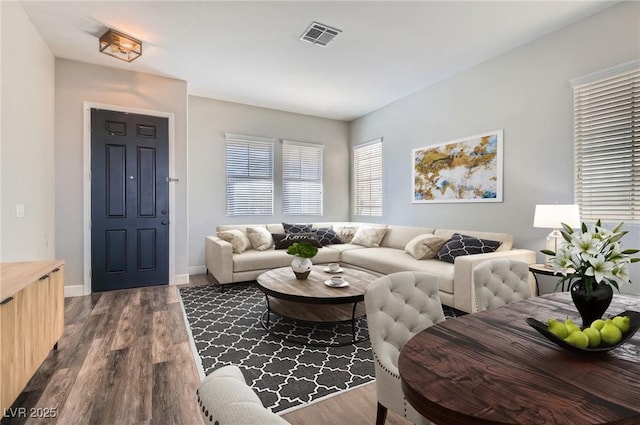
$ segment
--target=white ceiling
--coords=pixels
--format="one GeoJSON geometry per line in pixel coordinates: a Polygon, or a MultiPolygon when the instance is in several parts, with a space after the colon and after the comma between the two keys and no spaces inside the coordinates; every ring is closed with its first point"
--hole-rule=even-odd
{"type": "Polygon", "coordinates": [[[615,4],[610,1],[444,1],[352,1],[348,2],[328,1],[161,1],[149,2],[133,1],[21,2],[26,11],[56,57],[165,76],[187,81],[189,94],[347,121],[357,118],[448,77],[615,4]],[[108,28],[113,28],[143,40],[143,55],[131,64],[99,53],[97,37],[108,28]],[[343,30],[326,49],[297,40],[313,20],[343,30]]]}

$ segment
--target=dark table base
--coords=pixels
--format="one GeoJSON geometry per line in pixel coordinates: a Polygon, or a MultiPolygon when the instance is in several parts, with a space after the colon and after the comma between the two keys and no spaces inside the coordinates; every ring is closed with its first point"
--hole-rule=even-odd
{"type": "Polygon", "coordinates": [[[358,302],[353,303],[352,313],[351,318],[347,320],[325,321],[320,322],[318,321],[304,320],[283,315],[270,309],[269,296],[266,297],[267,308],[261,316],[261,324],[269,334],[282,340],[297,345],[316,347],[338,347],[361,343],[369,340],[368,332],[366,336],[358,335],[358,333],[362,334],[362,332],[357,332],[357,321],[364,316],[356,317],[356,310],[358,302]],[[271,314],[296,322],[318,327],[322,326],[333,327],[347,323],[351,323],[351,337],[348,341],[332,342],[315,342],[305,341],[285,334],[281,332],[274,331],[271,319],[271,314]]]}

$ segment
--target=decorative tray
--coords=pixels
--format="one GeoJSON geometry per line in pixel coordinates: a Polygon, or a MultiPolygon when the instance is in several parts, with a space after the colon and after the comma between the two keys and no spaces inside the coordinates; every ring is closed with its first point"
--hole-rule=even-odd
{"type": "Polygon", "coordinates": [[[533,318],[527,318],[526,322],[537,331],[551,341],[560,346],[572,352],[583,354],[602,352],[609,351],[618,347],[626,342],[633,337],[633,336],[640,327],[640,312],[628,310],[618,314],[618,316],[629,316],[630,320],[630,328],[628,332],[622,335],[622,339],[617,343],[613,345],[602,345],[598,347],[590,348],[580,348],[570,344],[547,330],[547,325],[533,318]]]}

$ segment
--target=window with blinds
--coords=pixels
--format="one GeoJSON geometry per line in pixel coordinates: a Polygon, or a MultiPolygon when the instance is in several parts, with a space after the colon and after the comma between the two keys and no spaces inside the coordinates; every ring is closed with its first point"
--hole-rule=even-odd
{"type": "Polygon", "coordinates": [[[606,221],[640,222],[640,60],[633,64],[630,64],[587,77],[572,81],[574,91],[575,185],[575,199],[581,210],[581,217],[589,222],[599,219],[606,221]]]}
{"type": "Polygon", "coordinates": [[[287,141],[283,141],[283,161],[282,165],[283,183],[282,203],[284,215],[323,215],[323,145],[287,141]]]}
{"type": "Polygon", "coordinates": [[[360,145],[354,147],[353,152],[354,194],[354,214],[364,216],[382,216],[383,209],[382,186],[382,139],[376,139],[376,140],[360,145]]]}
{"type": "Polygon", "coordinates": [[[226,175],[226,190],[227,216],[260,215],[273,215],[274,141],[269,139],[230,134],[226,134],[226,149],[225,153],[226,175]]]}

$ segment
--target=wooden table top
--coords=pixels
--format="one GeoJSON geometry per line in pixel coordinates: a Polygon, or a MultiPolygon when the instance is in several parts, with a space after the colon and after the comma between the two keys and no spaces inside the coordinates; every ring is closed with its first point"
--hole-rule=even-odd
{"type": "Polygon", "coordinates": [[[298,280],[290,267],[284,267],[271,270],[261,274],[257,279],[258,285],[263,292],[274,297],[291,301],[319,304],[336,304],[360,301],[364,300],[364,291],[367,286],[379,277],[375,275],[364,271],[342,266],[343,272],[331,274],[324,271],[325,266],[314,265],[308,278],[304,280],[298,280]],[[350,285],[340,288],[335,288],[324,285],[325,281],[336,275],[341,275],[350,285]]]}
{"type": "MultiPolygon", "coordinates": [[[[546,323],[547,318],[564,319],[568,316],[580,324],[580,318],[567,293],[555,293],[532,298],[497,309],[463,316],[437,324],[417,334],[402,348],[399,359],[399,370],[406,398],[421,414],[438,424],[449,425],[539,424],[584,425],[602,424],[617,425],[640,425],[640,331],[626,344],[608,352],[586,355],[572,353],[552,343],[528,325],[524,319],[532,317],[546,323]]],[[[606,314],[615,315],[626,310],[640,311],[640,296],[616,294],[606,314]]]]}
{"type": "Polygon", "coordinates": [[[0,302],[14,295],[39,278],[64,265],[64,260],[44,260],[40,261],[12,262],[0,263],[0,302]]]}

